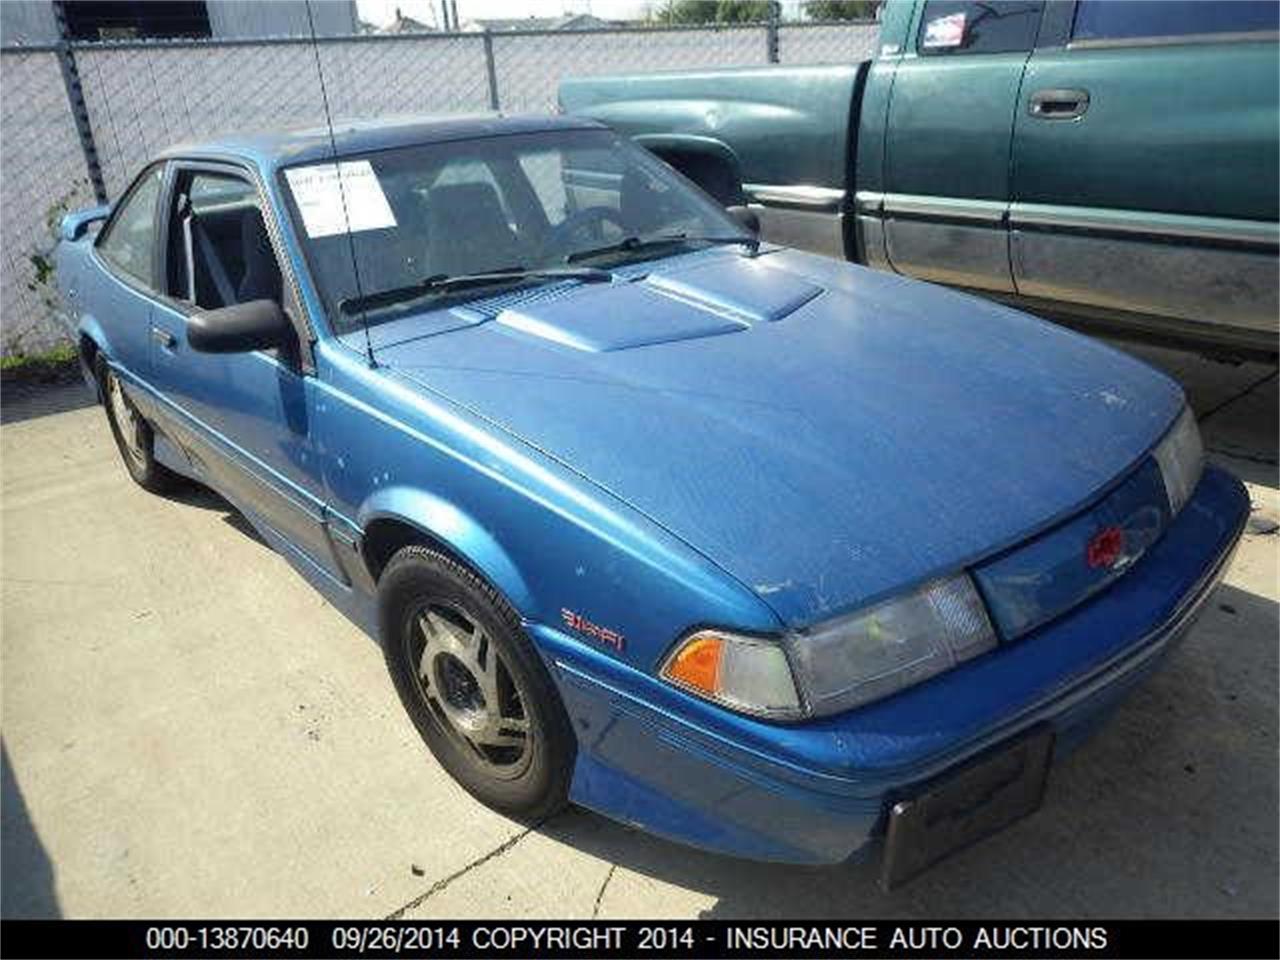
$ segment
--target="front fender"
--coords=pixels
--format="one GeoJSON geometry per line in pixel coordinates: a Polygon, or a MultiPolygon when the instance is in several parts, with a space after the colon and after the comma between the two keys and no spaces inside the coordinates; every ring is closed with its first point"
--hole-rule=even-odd
{"type": "Polygon", "coordinates": [[[519,612],[533,609],[532,593],[516,565],[506,551],[481,523],[452,503],[424,490],[400,485],[394,485],[377,489],[362,504],[356,517],[361,530],[368,530],[371,524],[379,520],[395,520],[415,528],[446,547],[499,590],[519,612]]]}

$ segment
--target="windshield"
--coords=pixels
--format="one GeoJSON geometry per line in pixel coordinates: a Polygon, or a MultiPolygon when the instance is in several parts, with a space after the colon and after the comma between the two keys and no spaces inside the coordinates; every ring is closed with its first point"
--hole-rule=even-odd
{"type": "Polygon", "coordinates": [[[492,286],[546,281],[568,265],[604,269],[714,242],[753,240],[725,211],[651,155],[607,130],[581,130],[512,135],[422,145],[342,157],[337,167],[330,161],[285,169],[283,176],[294,222],[331,323],[339,334],[423,308],[424,303],[490,295],[485,284],[439,284],[442,278],[520,270],[523,274],[494,280],[492,286]],[[415,297],[377,295],[416,287],[423,291],[415,297]]]}

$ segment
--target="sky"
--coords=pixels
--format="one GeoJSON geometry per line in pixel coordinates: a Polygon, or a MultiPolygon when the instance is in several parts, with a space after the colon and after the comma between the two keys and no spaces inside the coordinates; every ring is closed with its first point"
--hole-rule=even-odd
{"type": "MultiPolygon", "coordinates": [[[[590,13],[605,19],[633,19],[641,16],[658,0],[456,0],[459,19],[464,25],[470,19],[513,18],[526,16],[553,17],[566,13],[590,13]]],[[[356,0],[360,19],[379,25],[386,25],[394,19],[397,6],[405,16],[430,25],[439,26],[441,22],[440,0],[356,0]]]]}

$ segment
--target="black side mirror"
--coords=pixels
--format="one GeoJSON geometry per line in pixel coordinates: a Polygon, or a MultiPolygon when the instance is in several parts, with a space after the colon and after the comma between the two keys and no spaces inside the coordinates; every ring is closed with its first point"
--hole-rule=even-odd
{"type": "Polygon", "coordinates": [[[273,300],[261,299],[198,313],[187,319],[187,340],[192,349],[202,352],[215,353],[245,352],[282,346],[286,344],[292,328],[279,303],[273,300]]]}
{"type": "Polygon", "coordinates": [[[735,220],[754,235],[758,236],[760,232],[760,225],[758,215],[747,206],[739,205],[726,206],[726,212],[735,220]]]}

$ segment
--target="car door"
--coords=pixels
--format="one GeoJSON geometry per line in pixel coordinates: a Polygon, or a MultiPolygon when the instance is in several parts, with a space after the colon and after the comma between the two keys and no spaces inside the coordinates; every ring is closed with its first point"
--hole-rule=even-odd
{"type": "Polygon", "coordinates": [[[145,417],[151,412],[149,344],[152,305],[159,287],[157,279],[157,218],[165,174],[164,164],[154,164],[141,173],[120,201],[115,211],[94,242],[93,258],[98,269],[85,276],[83,290],[68,293],[83,300],[85,313],[102,331],[105,354],[118,371],[126,392],[145,417]]]}
{"type": "Polygon", "coordinates": [[[301,344],[289,349],[218,354],[193,351],[187,339],[187,318],[194,314],[257,299],[274,299],[295,317],[298,313],[268,226],[270,211],[251,173],[232,165],[176,162],[164,203],[164,295],[152,310],[151,365],[162,408],[163,429],[188,455],[194,472],[283,538],[313,564],[344,581],[327,533],[323,476],[311,434],[315,383],[303,370],[301,344]]]}
{"type": "Polygon", "coordinates": [[[1081,0],[1063,14],[1060,27],[1046,31],[1028,66],[1016,122],[1013,163],[1012,260],[1019,294],[1180,321],[1208,322],[1228,331],[1277,331],[1278,145],[1280,141],[1278,11],[1275,2],[1192,2],[1081,0]]]}
{"type": "Polygon", "coordinates": [[[1014,113],[1024,68],[1034,43],[1044,4],[1027,0],[926,0],[915,19],[892,85],[885,137],[883,216],[887,257],[897,272],[955,285],[1012,292],[1005,216],[1010,196],[1009,165],[1014,113]]]}

